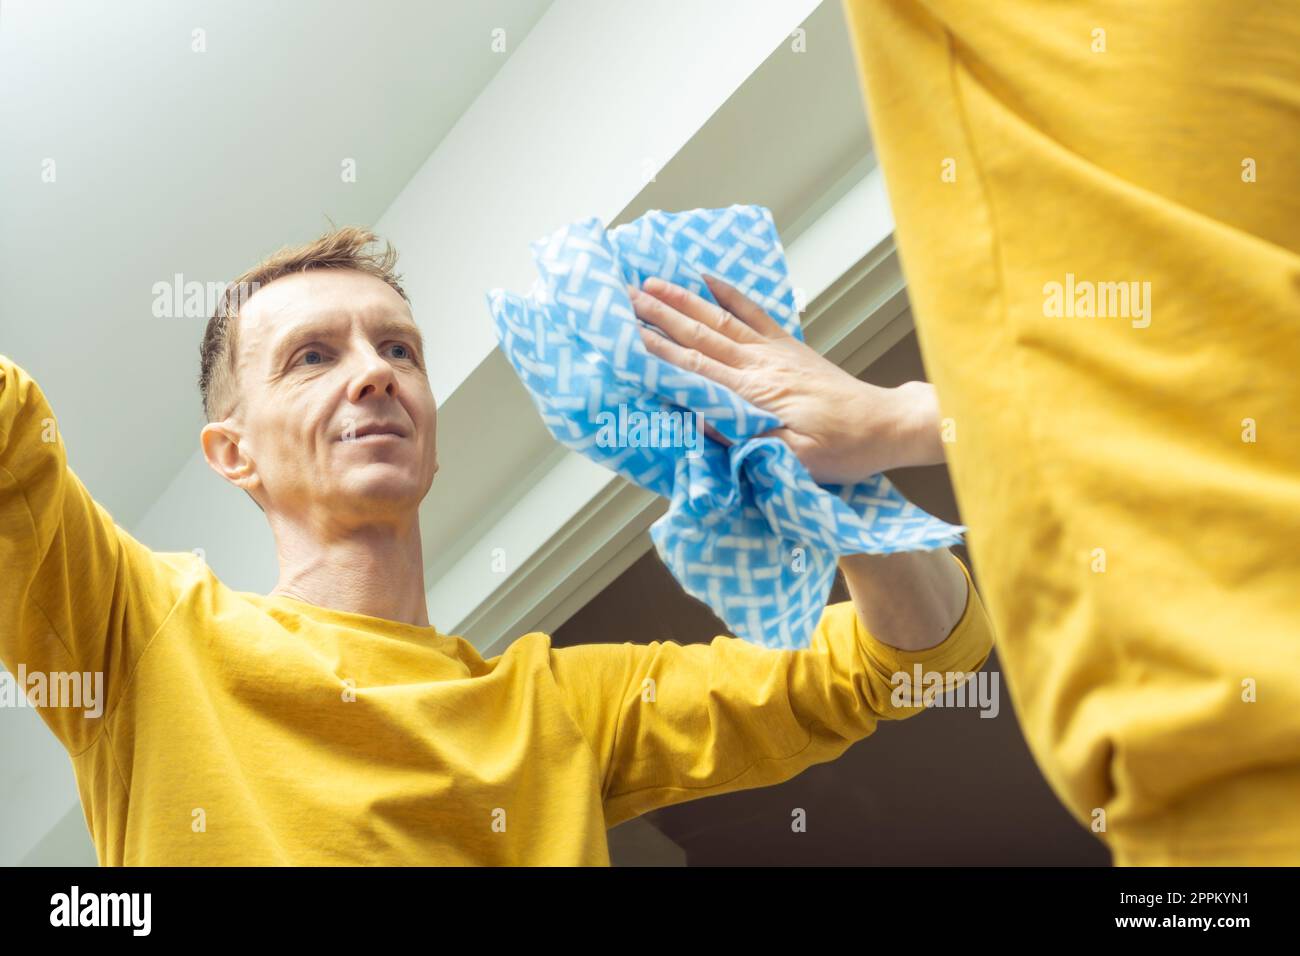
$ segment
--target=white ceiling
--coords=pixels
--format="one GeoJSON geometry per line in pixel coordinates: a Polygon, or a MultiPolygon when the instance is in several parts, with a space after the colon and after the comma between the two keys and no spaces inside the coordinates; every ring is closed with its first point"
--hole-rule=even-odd
{"type": "Polygon", "coordinates": [[[0,350],[29,371],[43,388],[60,420],[72,467],[120,525],[133,526],[196,448],[202,419],[196,381],[204,318],[153,318],[154,284],[180,273],[189,281],[224,283],[276,247],[313,238],[334,223],[373,224],[550,5],[548,0],[484,0],[454,4],[383,0],[316,0],[309,6],[248,1],[134,0],[110,4],[61,0],[0,0],[0,350]],[[341,163],[356,160],[357,182],[342,182],[341,163]],[[206,53],[192,51],[194,29],[206,31],[206,53]],[[493,30],[505,30],[506,53],[492,50],[493,30]],[[55,161],[56,182],[41,182],[47,158],[55,161]]]}

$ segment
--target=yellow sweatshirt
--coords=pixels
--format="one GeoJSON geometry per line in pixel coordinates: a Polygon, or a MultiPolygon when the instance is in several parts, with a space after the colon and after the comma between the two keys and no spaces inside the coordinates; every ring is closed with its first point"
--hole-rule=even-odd
{"type": "Polygon", "coordinates": [[[1293,3],[974,0],[848,0],[845,5],[927,369],[956,434],[947,455],[1016,711],[1044,775],[1076,818],[1108,839],[1118,864],[1300,863],[1300,341],[1300,7],[1293,3]]]}
{"type": "Polygon", "coordinates": [[[774,651],[721,635],[708,644],[601,644],[554,649],[545,633],[525,634],[500,655],[484,661],[469,642],[438,630],[318,607],[293,599],[230,591],[193,554],[154,554],[117,526],[69,468],[49,405],[30,376],[0,355],[0,660],[12,672],[50,676],[99,671],[104,675],[102,713],[50,698],[39,713],[71,755],[88,826],[102,865],[252,865],[609,864],[605,829],[654,808],[730,791],[774,784],[839,755],[883,720],[905,718],[922,709],[891,700],[895,673],[966,674],[983,666],[992,646],[989,622],[973,587],[961,620],[943,643],[925,652],[899,652],[868,635],[849,601],[827,607],[809,650],[774,651]]]}

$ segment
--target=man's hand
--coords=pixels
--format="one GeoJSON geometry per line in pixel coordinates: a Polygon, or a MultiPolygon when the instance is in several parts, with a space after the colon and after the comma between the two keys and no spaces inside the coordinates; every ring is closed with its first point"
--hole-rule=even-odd
{"type": "MultiPolygon", "coordinates": [[[[894,467],[940,463],[944,460],[938,422],[938,406],[931,385],[914,381],[890,390],[859,381],[786,332],[764,310],[737,289],[717,278],[704,276],[718,306],[678,286],[656,278],[647,279],[642,290],[629,289],[636,315],[671,336],[672,342],[643,327],[640,334],[649,352],[681,368],[694,371],[731,389],[757,407],[776,415],[785,425],[764,434],[785,440],[818,483],[852,484],[894,467]]],[[[706,434],[725,444],[726,440],[705,423],[706,434]]]]}
{"type": "MultiPolygon", "coordinates": [[[[944,458],[933,387],[919,380],[888,390],[859,381],[783,330],[764,310],[726,282],[705,275],[705,280],[719,305],[711,304],[681,287],[653,278],[646,280],[642,293],[629,289],[637,316],[668,334],[672,342],[644,328],[640,330],[648,351],[679,367],[695,371],[727,387],[757,406],[778,416],[785,426],[764,434],[783,438],[818,483],[854,483],[894,467],[941,463],[944,458]]],[[[943,642],[962,615],[967,598],[966,578],[947,548],[930,552],[843,556],[839,562],[860,619],[875,639],[902,650],[923,650],[943,642]]],[[[705,424],[709,436],[725,444],[725,439],[705,424]]]]}

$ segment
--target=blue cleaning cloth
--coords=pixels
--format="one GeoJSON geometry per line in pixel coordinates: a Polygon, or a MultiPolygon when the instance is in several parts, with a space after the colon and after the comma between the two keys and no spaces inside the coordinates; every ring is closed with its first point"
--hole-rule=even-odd
{"type": "Polygon", "coordinates": [[[783,649],[807,647],[833,585],[838,555],[937,549],[959,543],[963,527],[950,525],[912,505],[881,475],[853,485],[817,484],[784,440],[756,437],[783,424],[779,419],[704,376],[677,367],[647,352],[638,329],[658,330],[636,317],[626,287],[653,275],[714,301],[700,274],[715,274],[757,301],[790,335],[803,339],[782,246],[769,210],[756,205],[673,213],[656,210],[607,232],[596,217],[568,225],[531,245],[539,277],[526,297],[493,289],[487,297],[502,350],[528,390],[548,429],[561,443],[671,501],[667,512],[650,529],[659,557],[687,592],[707,604],[737,636],[759,645],[783,649]],[[729,448],[701,434],[701,417],[733,443],[729,448]]]}

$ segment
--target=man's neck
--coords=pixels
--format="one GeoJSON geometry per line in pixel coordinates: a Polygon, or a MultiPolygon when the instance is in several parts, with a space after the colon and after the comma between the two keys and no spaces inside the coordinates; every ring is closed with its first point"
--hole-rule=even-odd
{"type": "Polygon", "coordinates": [[[417,516],[412,515],[409,521],[398,524],[378,524],[341,528],[308,527],[285,520],[272,520],[280,566],[279,580],[271,595],[280,594],[323,607],[421,626],[429,626],[424,585],[422,550],[417,516]]]}

